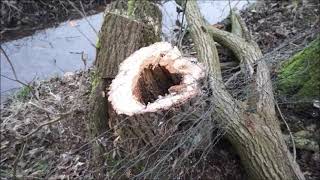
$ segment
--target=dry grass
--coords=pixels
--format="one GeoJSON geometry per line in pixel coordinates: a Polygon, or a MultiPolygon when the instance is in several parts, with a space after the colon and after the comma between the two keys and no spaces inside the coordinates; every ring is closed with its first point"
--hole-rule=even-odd
{"type": "Polygon", "coordinates": [[[12,177],[15,173],[17,177],[36,178],[52,177],[56,175],[65,174],[65,172],[72,170],[71,175],[76,177],[83,173],[84,168],[84,164],[89,158],[88,153],[84,152],[78,153],[74,153],[75,150],[87,142],[88,136],[86,119],[89,90],[90,86],[89,79],[89,72],[79,72],[74,75],[62,78],[54,78],[50,80],[37,83],[33,85],[37,99],[30,94],[22,99],[13,98],[1,107],[1,177],[4,178],[12,177]],[[21,156],[16,156],[20,153],[23,146],[25,146],[21,156]]]}

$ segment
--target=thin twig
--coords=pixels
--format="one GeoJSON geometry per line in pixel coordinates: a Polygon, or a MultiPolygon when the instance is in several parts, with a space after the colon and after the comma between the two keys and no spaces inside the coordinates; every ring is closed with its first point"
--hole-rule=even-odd
{"type": "Polygon", "coordinates": [[[285,124],[287,129],[289,133],[290,139],[291,137],[293,152],[293,159],[295,163],[296,160],[296,148],[294,140],[294,138],[291,131],[289,126],[284,117],[281,111],[277,102],[275,100],[275,104],[277,109],[279,113],[281,118],[285,124]]]}
{"type": "Polygon", "coordinates": [[[9,80],[14,81],[24,86],[29,88],[31,90],[31,94],[37,99],[38,99],[35,95],[35,94],[32,87],[28,84],[23,82],[20,80],[19,80],[14,67],[9,57],[5,51],[2,47],[1,45],[0,48],[6,58],[6,59],[10,66],[14,76],[14,79],[7,76],[1,74],[0,76],[1,76],[9,80]]]}
{"type": "MultiPolygon", "coordinates": [[[[182,49],[182,43],[183,39],[187,32],[188,25],[186,25],[185,29],[182,33],[181,35],[180,33],[180,36],[178,40],[178,45],[179,49],[182,49]]],[[[183,27],[183,24],[182,25],[183,27]]]]}
{"type": "Polygon", "coordinates": [[[236,77],[242,72],[240,71],[239,71],[235,73],[225,82],[225,86],[228,86],[231,81],[235,79],[236,79],[236,77]]]}
{"type": "Polygon", "coordinates": [[[95,48],[97,48],[97,46],[84,34],[76,25],[75,27],[80,33],[81,34],[85,37],[90,44],[95,48]]]}
{"type": "Polygon", "coordinates": [[[35,129],[28,134],[23,136],[24,135],[19,135],[19,138],[22,140],[26,140],[30,138],[31,136],[37,132],[42,129],[42,127],[52,124],[61,120],[65,117],[73,112],[73,110],[69,111],[70,112],[60,114],[60,117],[57,118],[53,120],[45,122],[41,124],[35,129]]]}
{"type": "Polygon", "coordinates": [[[55,113],[47,109],[42,107],[37,104],[30,101],[29,103],[28,101],[28,104],[32,105],[41,110],[49,114],[57,115],[61,115],[56,113],[55,113]]]}
{"type": "MultiPolygon", "coordinates": [[[[186,1],[184,5],[182,16],[181,25],[180,30],[180,34],[179,32],[180,36],[185,36],[184,35],[183,33],[182,35],[184,20],[185,16],[186,6],[188,2],[187,0],[186,1]]],[[[180,38],[182,39],[184,37],[180,38]]]]}
{"type": "Polygon", "coordinates": [[[1,45],[0,48],[6,58],[6,59],[10,66],[14,76],[16,80],[18,79],[15,69],[9,57],[5,51],[2,47],[1,45]]]}
{"type": "Polygon", "coordinates": [[[24,140],[23,145],[18,154],[14,162],[13,163],[13,170],[12,177],[14,180],[17,179],[16,174],[18,162],[19,162],[24,153],[26,145],[26,140],[25,142],[24,140]]]}
{"type": "Polygon", "coordinates": [[[30,91],[33,97],[38,100],[38,98],[35,93],[33,88],[31,88],[33,87],[29,85],[33,80],[28,84],[27,84],[23,82],[18,79],[14,79],[1,74],[0,75],[0,76],[5,78],[9,80],[17,82],[26,87],[30,89],[32,91],[30,91]]]}
{"type": "Polygon", "coordinates": [[[81,1],[80,2],[80,6],[81,4],[82,11],[77,8],[74,3],[69,0],[68,0],[69,4],[77,11],[78,11],[78,13],[82,16],[92,29],[94,31],[97,36],[98,36],[98,32],[97,31],[88,20],[84,10],[84,8],[81,1]]]}
{"type": "Polygon", "coordinates": [[[98,33],[99,34],[97,31],[89,21],[87,18],[87,16],[83,6],[82,1],[80,1],[80,3],[84,17],[84,18],[95,33],[98,37],[98,33]]]}
{"type": "Polygon", "coordinates": [[[9,80],[17,82],[23,85],[31,88],[30,85],[27,84],[17,79],[14,79],[1,74],[1,76],[9,80]]]}
{"type": "Polygon", "coordinates": [[[34,103],[32,102],[30,102],[28,103],[34,106],[48,114],[53,114],[61,117],[59,117],[50,121],[45,122],[39,125],[36,129],[32,130],[29,134],[25,135],[22,135],[18,134],[16,135],[20,138],[19,139],[24,141],[28,139],[34,134],[40,130],[41,130],[42,127],[52,124],[61,120],[65,117],[71,114],[74,110],[73,108],[69,111],[65,113],[55,113],[34,103]]]}
{"type": "Polygon", "coordinates": [[[88,58],[84,51],[82,51],[81,55],[81,59],[84,65],[84,72],[86,70],[87,64],[87,58],[88,58]]]}

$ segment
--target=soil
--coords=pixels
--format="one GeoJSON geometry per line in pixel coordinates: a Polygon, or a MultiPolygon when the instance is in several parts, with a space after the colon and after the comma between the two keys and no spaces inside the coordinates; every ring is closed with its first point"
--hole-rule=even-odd
{"type": "MultiPolygon", "coordinates": [[[[108,146],[103,140],[90,138],[88,124],[89,102],[91,87],[91,80],[94,75],[93,70],[89,70],[66,74],[62,77],[56,77],[49,80],[33,83],[34,91],[24,96],[15,96],[1,106],[1,142],[0,177],[6,179],[11,178],[16,166],[16,176],[31,179],[37,178],[54,179],[74,178],[93,179],[90,163],[93,145],[97,143],[108,146]],[[25,141],[20,140],[17,134],[25,135],[31,132],[42,123],[53,120],[62,114],[71,110],[73,111],[61,121],[45,126],[31,136],[25,141]],[[23,144],[26,145],[22,154],[23,144]]],[[[305,3],[294,6],[289,2],[279,2],[267,3],[263,5],[259,3],[255,6],[249,8],[241,13],[255,39],[265,54],[279,54],[284,56],[274,58],[277,64],[304,47],[317,36],[317,27],[319,23],[319,4],[315,1],[301,1],[305,3]],[[308,31],[312,32],[293,41],[289,41],[308,31]],[[277,49],[284,44],[288,44],[283,48],[277,49]]],[[[246,179],[246,175],[243,169],[238,156],[234,153],[231,146],[227,141],[222,139],[211,150],[201,163],[196,165],[191,163],[186,165],[183,172],[178,177],[185,179],[192,177],[196,179],[239,179],[246,179]]],[[[319,117],[283,103],[280,107],[292,131],[308,130],[315,134],[320,133],[319,117]]],[[[297,160],[307,180],[315,180],[320,178],[320,156],[319,152],[297,149],[297,160]]],[[[228,59],[233,59],[228,50],[219,54],[227,63],[228,59]]],[[[202,152],[197,151],[190,155],[190,162],[198,159],[202,152]]],[[[287,129],[282,124],[285,134],[287,129]]],[[[272,74],[276,76],[275,69],[272,74]]]]}
{"type": "Polygon", "coordinates": [[[295,3],[288,1],[278,2],[272,1],[268,3],[259,2],[253,7],[251,7],[246,11],[241,14],[245,21],[248,26],[249,31],[252,32],[254,39],[262,50],[264,54],[273,51],[277,47],[278,47],[287,40],[292,38],[301,33],[307,31],[314,29],[319,29],[320,21],[319,17],[320,5],[319,1],[315,0],[309,0],[307,1],[298,1],[295,3]]]}
{"type": "Polygon", "coordinates": [[[64,1],[60,0],[38,1],[37,0],[27,1],[11,0],[2,2],[2,5],[0,10],[2,18],[1,17],[0,36],[0,42],[6,42],[12,40],[18,39],[23,37],[31,35],[38,30],[46,29],[47,28],[56,26],[62,22],[69,20],[77,19],[83,16],[81,13],[85,14],[87,16],[99,13],[104,11],[105,7],[112,0],[88,0],[64,1]]]}

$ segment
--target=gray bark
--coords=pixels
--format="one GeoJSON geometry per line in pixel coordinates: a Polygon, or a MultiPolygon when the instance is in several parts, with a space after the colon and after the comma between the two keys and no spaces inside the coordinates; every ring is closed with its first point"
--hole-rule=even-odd
{"type": "Polygon", "coordinates": [[[221,123],[228,125],[228,130],[226,136],[237,151],[246,170],[251,179],[267,180],[271,179],[288,180],[298,179],[303,180],[304,177],[298,165],[293,159],[283,138],[275,111],[273,92],[268,68],[265,62],[261,60],[262,54],[256,43],[238,36],[215,28],[211,26],[207,26],[202,18],[195,0],[188,0],[186,6],[186,15],[188,22],[191,27],[191,33],[198,51],[201,51],[197,58],[205,62],[210,61],[214,62],[209,64],[215,64],[211,72],[212,76],[211,81],[212,99],[215,103],[215,111],[220,117],[221,123]],[[212,39],[232,50],[240,61],[242,66],[242,70],[251,81],[251,93],[246,102],[241,102],[233,98],[227,91],[223,83],[216,78],[220,76],[220,65],[216,63],[219,62],[215,45],[212,39]]]}
{"type": "MultiPolygon", "coordinates": [[[[112,116],[113,109],[107,100],[108,88],[118,71],[118,66],[122,61],[136,50],[140,48],[156,42],[160,39],[159,33],[161,18],[161,11],[154,5],[147,1],[142,1],[136,2],[135,7],[139,13],[139,8],[143,8],[149,10],[134,16],[127,16],[127,1],[117,1],[110,5],[106,10],[102,27],[100,32],[99,43],[95,62],[96,70],[95,76],[93,80],[92,89],[90,99],[90,104],[91,110],[89,115],[90,121],[90,128],[92,138],[98,139],[100,135],[107,134],[108,139],[112,135],[108,126],[109,120],[112,116]]],[[[93,165],[100,169],[96,174],[97,179],[103,178],[104,174],[103,168],[105,159],[103,155],[105,151],[101,145],[100,146],[97,140],[94,146],[94,150],[93,165]]]]}

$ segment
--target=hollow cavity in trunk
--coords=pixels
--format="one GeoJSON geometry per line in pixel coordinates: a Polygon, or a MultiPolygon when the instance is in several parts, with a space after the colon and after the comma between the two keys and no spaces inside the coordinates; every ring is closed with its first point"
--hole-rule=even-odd
{"type": "Polygon", "coordinates": [[[171,73],[166,67],[158,65],[148,64],[143,69],[140,73],[138,77],[138,80],[134,88],[134,95],[138,100],[140,102],[144,104],[152,103],[160,97],[158,96],[164,96],[168,94],[169,94],[169,88],[180,84],[182,80],[182,76],[179,74],[175,73],[171,73]]]}

